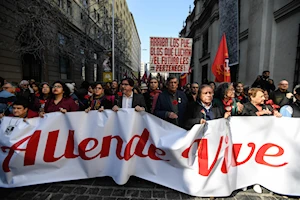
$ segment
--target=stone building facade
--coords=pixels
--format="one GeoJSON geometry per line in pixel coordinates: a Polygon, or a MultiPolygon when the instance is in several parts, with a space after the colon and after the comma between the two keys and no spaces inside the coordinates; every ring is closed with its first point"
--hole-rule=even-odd
{"type": "MultiPolygon", "coordinates": [[[[299,62],[300,46],[300,1],[294,0],[255,0],[251,1],[237,0],[223,0],[227,4],[236,3],[237,15],[237,37],[236,44],[238,49],[237,62],[231,64],[231,73],[232,81],[239,81],[243,82],[247,85],[251,85],[258,76],[265,70],[269,70],[276,84],[282,79],[287,79],[291,86],[300,83],[300,66],[299,62]]],[[[193,71],[191,81],[202,82],[208,80],[215,80],[211,70],[211,66],[215,57],[221,37],[224,30],[221,30],[223,26],[220,13],[224,13],[230,15],[232,14],[230,10],[225,10],[221,0],[195,0],[193,9],[187,18],[184,26],[180,33],[181,37],[188,37],[194,39],[192,63],[193,71]]]]}
{"type": "MultiPolygon", "coordinates": [[[[94,0],[52,0],[28,1],[24,0],[16,1],[2,0],[0,4],[0,76],[11,82],[17,82],[23,79],[29,79],[33,78],[37,81],[43,81],[52,82],[56,80],[73,81],[79,83],[85,80],[90,82],[98,80],[102,80],[102,74],[103,70],[102,63],[106,58],[111,56],[112,26],[112,0],[108,1],[94,0]],[[29,17],[33,21],[26,21],[29,17]]],[[[126,1],[115,1],[115,77],[120,79],[123,75],[124,71],[137,71],[132,65],[131,53],[132,51],[132,28],[134,21],[128,9],[126,1]]]]}

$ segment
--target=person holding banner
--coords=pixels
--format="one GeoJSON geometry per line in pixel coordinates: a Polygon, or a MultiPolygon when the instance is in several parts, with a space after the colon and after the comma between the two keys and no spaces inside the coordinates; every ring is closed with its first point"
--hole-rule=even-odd
{"type": "MultiPolygon", "coordinates": [[[[13,103],[12,107],[13,109],[12,114],[9,115],[9,116],[22,118],[26,119],[27,118],[31,118],[38,117],[39,115],[38,113],[29,109],[29,102],[26,98],[22,97],[20,97],[13,103]]],[[[0,119],[1,118],[4,116],[0,115],[0,119]]]]}
{"type": "Polygon", "coordinates": [[[121,108],[136,108],[134,109],[138,112],[147,110],[146,109],[146,104],[143,95],[139,94],[135,94],[133,91],[134,86],[134,82],[133,79],[129,78],[124,78],[121,82],[122,94],[119,98],[116,104],[116,105],[113,106],[112,110],[114,111],[118,111],[120,107],[121,108]]]}
{"type": "Polygon", "coordinates": [[[70,91],[66,84],[61,81],[57,81],[53,83],[52,90],[52,94],[53,94],[52,98],[47,101],[43,112],[40,112],[40,116],[43,117],[45,113],[55,112],[59,111],[63,113],[75,111],[78,111],[79,107],[75,102],[70,96],[70,91]]]}
{"type": "Polygon", "coordinates": [[[100,112],[101,112],[105,109],[112,109],[112,108],[116,103],[115,97],[116,96],[112,95],[113,98],[108,99],[104,92],[104,84],[100,83],[101,82],[97,82],[93,84],[92,83],[93,94],[94,95],[90,97],[88,103],[89,107],[84,111],[88,113],[91,110],[97,110],[100,112]]]}
{"type": "Polygon", "coordinates": [[[232,114],[229,112],[225,112],[225,114],[223,114],[223,109],[219,106],[213,105],[213,99],[214,93],[213,88],[209,85],[204,84],[200,86],[198,94],[198,100],[194,102],[190,102],[187,109],[186,116],[185,128],[189,130],[190,129],[196,124],[202,124],[209,120],[217,119],[220,118],[225,117],[223,118],[227,118],[232,114]]]}
{"type": "Polygon", "coordinates": [[[154,112],[154,115],[169,122],[181,127],[185,127],[184,126],[185,118],[184,120],[187,105],[188,101],[186,96],[184,92],[177,90],[179,83],[178,79],[175,77],[169,77],[167,80],[167,90],[162,92],[158,97],[156,105],[154,112]]]}
{"type": "Polygon", "coordinates": [[[294,96],[296,99],[296,101],[289,105],[286,105],[281,108],[280,111],[281,114],[286,117],[298,117],[299,119],[300,115],[300,88],[297,88],[295,91],[294,96]]]}
{"type": "Polygon", "coordinates": [[[250,102],[248,102],[244,104],[244,108],[242,114],[244,116],[271,116],[273,115],[277,117],[281,117],[282,115],[275,109],[273,109],[273,107],[269,105],[265,105],[264,102],[265,99],[264,94],[264,90],[263,90],[260,88],[251,88],[248,92],[250,98],[250,102]]]}
{"type": "Polygon", "coordinates": [[[243,105],[238,101],[235,98],[235,92],[234,88],[232,84],[225,82],[227,83],[223,83],[218,86],[215,93],[214,104],[216,104],[216,106],[220,106],[222,109],[222,113],[231,112],[229,113],[233,116],[236,116],[241,114],[243,109],[243,105]]]}

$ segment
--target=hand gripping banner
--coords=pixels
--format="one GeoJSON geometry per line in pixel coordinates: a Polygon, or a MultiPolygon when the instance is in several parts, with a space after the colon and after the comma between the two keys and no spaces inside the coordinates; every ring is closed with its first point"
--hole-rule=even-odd
{"type": "Polygon", "coordinates": [[[195,196],[229,196],[234,190],[255,184],[259,184],[276,193],[300,196],[300,169],[299,165],[300,155],[300,119],[265,117],[233,117],[229,120],[223,119],[210,121],[204,125],[195,125],[191,130],[187,131],[145,112],[139,113],[131,109],[122,109],[116,113],[110,110],[105,110],[104,112],[92,111],[88,113],[82,112],[74,112],[65,114],[55,113],[48,114],[43,118],[33,118],[24,122],[23,119],[6,117],[1,120],[0,141],[0,187],[10,188],[52,182],[90,178],[94,177],[111,176],[117,184],[125,184],[132,175],[195,196]]]}

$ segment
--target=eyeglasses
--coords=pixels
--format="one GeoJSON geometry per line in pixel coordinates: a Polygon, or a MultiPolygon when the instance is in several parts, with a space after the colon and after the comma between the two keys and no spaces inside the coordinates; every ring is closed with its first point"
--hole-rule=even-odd
{"type": "Polygon", "coordinates": [[[150,82],[150,84],[159,83],[157,82],[150,82]]]}
{"type": "Polygon", "coordinates": [[[93,88],[96,90],[100,90],[104,88],[98,87],[93,88]]]}
{"type": "Polygon", "coordinates": [[[53,88],[62,88],[62,86],[58,85],[54,85],[53,88]]]}

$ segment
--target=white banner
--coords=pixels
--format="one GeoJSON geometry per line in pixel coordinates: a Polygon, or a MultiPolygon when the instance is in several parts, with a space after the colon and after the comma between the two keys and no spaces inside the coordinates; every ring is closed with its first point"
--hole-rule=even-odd
{"type": "Polygon", "coordinates": [[[158,73],[162,72],[171,73],[188,73],[190,67],[192,52],[192,46],[193,40],[190,38],[179,38],[157,37],[150,37],[150,72],[158,72],[158,73]]]}
{"type": "Polygon", "coordinates": [[[195,125],[191,130],[187,131],[145,112],[141,113],[136,112],[132,109],[122,109],[116,113],[110,110],[102,112],[92,111],[87,114],[83,112],[74,112],[65,114],[55,113],[48,114],[43,118],[30,119],[24,123],[22,119],[6,117],[2,120],[0,134],[0,187],[9,188],[44,183],[106,176],[110,176],[119,184],[125,184],[131,176],[136,176],[194,196],[229,196],[234,190],[255,184],[259,184],[274,192],[287,195],[300,195],[300,170],[299,166],[300,154],[300,119],[265,117],[234,117],[229,120],[222,119],[210,121],[205,125],[195,125]]]}

